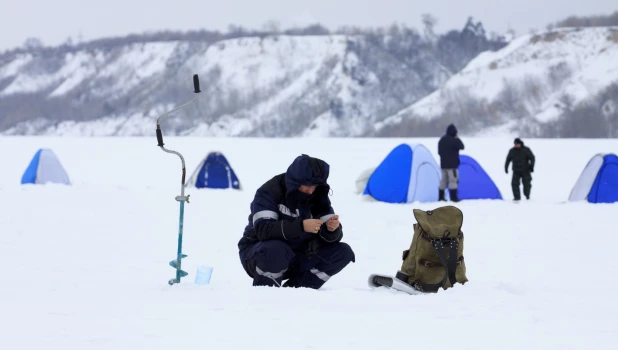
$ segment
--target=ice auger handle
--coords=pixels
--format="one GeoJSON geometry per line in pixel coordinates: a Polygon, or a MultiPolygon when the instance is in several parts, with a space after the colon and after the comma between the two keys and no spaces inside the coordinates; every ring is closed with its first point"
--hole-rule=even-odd
{"type": "Polygon", "coordinates": [[[157,126],[156,133],[158,144],[157,146],[162,147],[164,145],[163,141],[162,132],[159,126],[157,126]]]}
{"type": "Polygon", "coordinates": [[[194,93],[200,93],[199,79],[197,74],[196,73],[193,77],[194,89],[195,90],[194,93]]]}

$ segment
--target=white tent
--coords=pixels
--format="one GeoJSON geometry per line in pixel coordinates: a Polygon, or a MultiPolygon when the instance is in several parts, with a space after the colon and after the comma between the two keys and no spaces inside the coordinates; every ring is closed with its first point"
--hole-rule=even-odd
{"type": "Polygon", "coordinates": [[[25,171],[22,177],[21,184],[34,184],[57,183],[70,185],[70,181],[67,173],[54,153],[51,149],[39,149],[35,154],[26,170],[25,171]]]}
{"type": "Polygon", "coordinates": [[[590,160],[582,172],[571,192],[569,197],[569,201],[587,201],[593,203],[610,203],[618,201],[618,157],[613,154],[595,154],[590,160]]]}
{"type": "MultiPolygon", "coordinates": [[[[401,144],[395,147],[369,176],[362,191],[364,195],[368,195],[379,201],[393,203],[432,202],[438,200],[438,189],[441,175],[440,168],[427,148],[421,144],[401,144]]],[[[358,188],[362,185],[364,180],[361,178],[368,177],[366,170],[357,181],[358,188]]]]}

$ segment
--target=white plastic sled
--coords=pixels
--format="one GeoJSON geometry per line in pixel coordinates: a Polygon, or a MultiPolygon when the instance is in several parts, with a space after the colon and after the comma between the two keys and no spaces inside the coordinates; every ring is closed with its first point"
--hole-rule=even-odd
{"type": "Polygon", "coordinates": [[[411,295],[426,294],[413,288],[413,287],[406,283],[400,280],[395,277],[389,275],[375,274],[370,274],[368,281],[369,287],[374,288],[386,288],[404,292],[411,295]]]}

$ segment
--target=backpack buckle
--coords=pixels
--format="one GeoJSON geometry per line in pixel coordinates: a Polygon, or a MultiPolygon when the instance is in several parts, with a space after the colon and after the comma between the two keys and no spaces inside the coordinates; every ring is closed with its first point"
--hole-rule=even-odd
{"type": "Polygon", "coordinates": [[[431,244],[435,247],[433,248],[440,247],[444,247],[450,244],[454,240],[451,238],[437,238],[431,240],[431,244]]]}

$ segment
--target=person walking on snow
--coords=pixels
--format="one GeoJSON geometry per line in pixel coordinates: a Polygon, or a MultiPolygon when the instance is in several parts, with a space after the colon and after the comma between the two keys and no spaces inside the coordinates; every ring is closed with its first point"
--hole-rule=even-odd
{"type": "Polygon", "coordinates": [[[349,244],[341,242],[343,234],[342,226],[331,204],[329,197],[330,187],[327,182],[329,174],[329,164],[319,159],[303,154],[295,159],[286,172],[275,176],[258,189],[250,206],[250,214],[243,236],[238,243],[240,261],[245,271],[253,280],[253,286],[300,287],[318,289],[333,276],[340,272],[351,262],[355,262],[355,256],[349,244]]]}
{"type": "Polygon", "coordinates": [[[459,178],[458,167],[460,163],[459,156],[459,151],[464,149],[464,145],[457,135],[458,131],[454,125],[450,124],[447,128],[446,133],[439,141],[438,146],[438,152],[440,157],[441,173],[441,179],[439,187],[439,200],[443,202],[446,188],[449,188],[450,199],[455,202],[459,201],[457,192],[458,188],[459,178]]]}
{"type": "Polygon", "coordinates": [[[523,192],[526,198],[529,199],[531,190],[531,183],[532,179],[531,174],[533,172],[535,163],[535,157],[532,151],[528,147],[524,146],[524,142],[517,137],[514,141],[514,147],[509,150],[506,160],[505,167],[505,171],[508,175],[508,165],[512,162],[512,168],[513,172],[511,185],[515,202],[521,200],[520,189],[520,179],[523,184],[523,192]]]}

